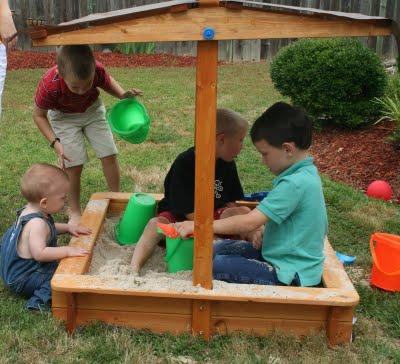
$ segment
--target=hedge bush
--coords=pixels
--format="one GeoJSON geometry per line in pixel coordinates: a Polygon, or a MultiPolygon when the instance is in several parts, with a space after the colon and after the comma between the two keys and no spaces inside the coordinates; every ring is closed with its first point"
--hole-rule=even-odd
{"type": "Polygon", "coordinates": [[[355,39],[331,39],[314,40],[308,39],[298,41],[280,50],[271,65],[271,77],[277,89],[281,94],[290,98],[294,104],[304,107],[315,122],[328,121],[348,127],[354,128],[369,121],[371,117],[377,114],[379,106],[373,101],[375,97],[381,97],[384,93],[387,82],[387,76],[379,57],[371,50],[355,39]]]}

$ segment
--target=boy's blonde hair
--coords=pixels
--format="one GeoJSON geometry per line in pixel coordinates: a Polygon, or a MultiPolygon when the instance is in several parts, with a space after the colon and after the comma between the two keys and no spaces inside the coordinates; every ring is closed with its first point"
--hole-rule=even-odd
{"type": "Polygon", "coordinates": [[[50,195],[55,192],[62,182],[69,182],[69,178],[65,171],[53,165],[45,163],[35,163],[25,173],[21,179],[21,192],[28,202],[35,203],[39,202],[43,198],[50,195]]]}
{"type": "Polygon", "coordinates": [[[231,136],[235,135],[240,132],[248,129],[248,122],[238,113],[230,109],[224,108],[218,108],[217,113],[216,124],[217,134],[225,134],[231,136]]]}
{"type": "Polygon", "coordinates": [[[87,80],[94,74],[95,70],[95,59],[93,53],[91,49],[88,45],[67,45],[57,48],[57,63],[58,71],[63,78],[68,74],[72,74],[80,80],[87,80]]]}

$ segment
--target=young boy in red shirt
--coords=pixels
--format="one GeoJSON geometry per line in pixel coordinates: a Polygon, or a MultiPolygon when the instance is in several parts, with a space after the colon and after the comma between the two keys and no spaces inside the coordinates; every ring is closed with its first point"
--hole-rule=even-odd
{"type": "Polygon", "coordinates": [[[57,65],[48,70],[39,83],[36,91],[33,115],[34,120],[41,132],[55,150],[58,156],[60,166],[67,172],[71,185],[69,193],[70,223],[74,224],[78,223],[81,215],[80,200],[80,179],[83,166],[88,160],[84,136],[95,151],[97,157],[101,160],[103,171],[109,190],[119,192],[120,174],[117,156],[117,151],[110,128],[105,119],[105,108],[99,96],[99,87],[111,95],[119,99],[127,98],[142,94],[141,90],[135,89],[125,90],[109,75],[101,64],[95,61],[94,55],[88,45],[70,45],[60,47],[57,53],[57,65]]]}

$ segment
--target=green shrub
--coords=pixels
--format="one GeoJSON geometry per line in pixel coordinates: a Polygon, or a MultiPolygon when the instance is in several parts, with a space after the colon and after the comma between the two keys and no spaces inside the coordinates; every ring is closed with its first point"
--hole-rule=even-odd
{"type": "Polygon", "coordinates": [[[288,96],[295,105],[303,106],[315,122],[327,121],[353,128],[368,122],[370,117],[376,114],[379,108],[374,99],[383,95],[387,82],[387,76],[378,56],[371,50],[355,39],[331,39],[313,40],[308,39],[298,41],[282,49],[278,53],[271,66],[271,77],[276,87],[284,96],[288,96]]]}

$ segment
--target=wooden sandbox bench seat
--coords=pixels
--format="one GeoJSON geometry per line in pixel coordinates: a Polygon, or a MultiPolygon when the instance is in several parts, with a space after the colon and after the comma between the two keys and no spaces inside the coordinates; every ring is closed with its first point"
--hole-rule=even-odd
{"type": "MultiPolygon", "coordinates": [[[[83,325],[96,321],[139,329],[148,329],[154,332],[170,332],[175,334],[191,332],[209,337],[215,334],[227,334],[239,331],[256,335],[266,335],[271,332],[276,331],[301,336],[316,332],[325,331],[330,345],[345,344],[350,343],[352,334],[354,310],[359,301],[359,296],[327,239],[325,243],[326,259],[323,276],[323,288],[267,286],[256,286],[251,293],[244,294],[233,290],[227,293],[203,289],[199,292],[146,291],[136,288],[120,289],[103,277],[86,275],[90,266],[93,249],[106,217],[120,215],[124,209],[131,195],[130,193],[110,193],[95,193],[88,202],[80,223],[92,229],[92,235],[72,238],[70,245],[87,248],[92,253],[85,257],[66,258],[61,261],[51,283],[53,296],[52,303],[53,316],[65,321],[68,332],[72,333],[77,325],[83,325]],[[200,321],[202,329],[197,328],[200,321]]],[[[153,195],[158,201],[163,195],[153,195]]],[[[255,203],[242,202],[254,207],[255,203]]]]}

